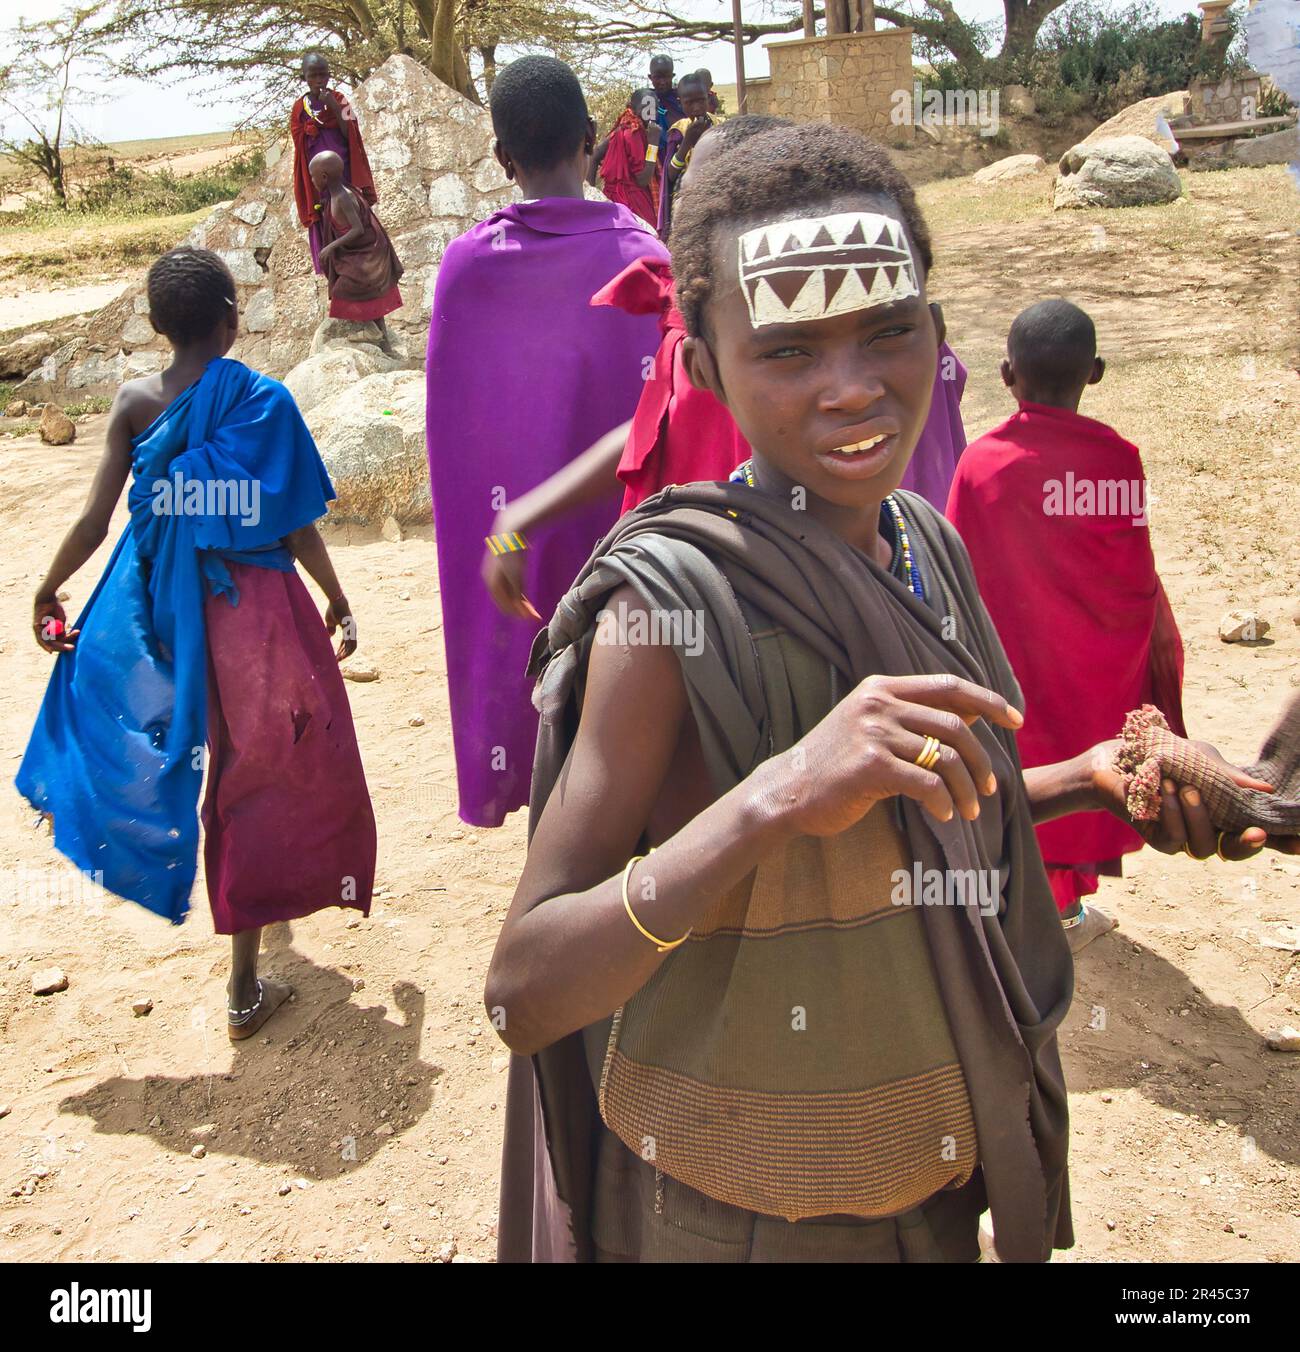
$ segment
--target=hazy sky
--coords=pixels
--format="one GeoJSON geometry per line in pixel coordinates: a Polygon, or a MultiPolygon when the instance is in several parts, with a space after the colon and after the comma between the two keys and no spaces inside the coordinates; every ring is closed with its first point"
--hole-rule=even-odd
{"type": "MultiPolygon", "coordinates": [[[[142,82],[118,82],[105,92],[106,100],[79,110],[79,119],[89,132],[106,142],[230,129],[246,111],[243,103],[229,100],[212,104],[209,100],[215,85],[189,81],[182,85],[167,86],[142,82]]],[[[704,44],[684,43],[667,47],[680,71],[708,67],[720,84],[734,81],[734,52],[730,43],[704,44]]],[[[64,7],[64,0],[3,0],[0,9],[5,27],[15,19],[36,20],[52,17],[64,7]]],[[[955,0],[962,17],[975,21],[1002,20],[1002,0],[955,0]]],[[[703,17],[730,16],[728,0],[679,0],[674,11],[703,17]]],[[[766,74],[769,66],[762,44],[745,48],[746,74],[766,74]]],[[[1156,0],[1156,6],[1162,14],[1174,15],[1195,10],[1191,0],[1156,0]]],[[[771,14],[773,9],[753,0],[743,0],[745,17],[771,14]]],[[[632,74],[643,69],[642,59],[632,58],[632,74]]]]}

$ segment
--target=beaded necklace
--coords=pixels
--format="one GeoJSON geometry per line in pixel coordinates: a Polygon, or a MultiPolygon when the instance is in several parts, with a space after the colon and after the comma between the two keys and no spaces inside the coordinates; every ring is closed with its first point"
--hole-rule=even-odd
{"type": "MultiPolygon", "coordinates": [[[[889,513],[894,528],[898,554],[901,558],[902,578],[915,596],[924,601],[925,597],[924,585],[912,549],[904,517],[894,496],[890,493],[882,503],[889,513]]],[[[746,460],[731,476],[731,481],[742,482],[751,487],[756,486],[752,460],[746,460]]]]}

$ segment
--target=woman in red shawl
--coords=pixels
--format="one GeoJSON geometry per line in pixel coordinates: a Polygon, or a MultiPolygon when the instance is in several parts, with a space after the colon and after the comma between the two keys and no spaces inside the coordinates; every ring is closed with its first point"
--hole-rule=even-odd
{"type": "Polygon", "coordinates": [[[300,221],[308,231],[314,270],[321,274],[320,252],[324,242],[321,202],[312,182],[308,166],[313,156],[328,149],[339,155],[343,163],[343,181],[358,192],[372,206],[378,199],[356,116],[346,98],[340,91],[328,88],[331,74],[327,59],[320,52],[310,52],[303,59],[302,72],[308,91],[291,109],[290,131],[294,149],[294,194],[300,221]]]}
{"type": "Polygon", "coordinates": [[[656,222],[658,210],[658,180],[656,172],[658,153],[657,104],[653,89],[641,89],[634,92],[608,136],[599,143],[593,155],[588,173],[588,182],[595,186],[598,171],[607,199],[624,205],[652,225],[656,222]]]}

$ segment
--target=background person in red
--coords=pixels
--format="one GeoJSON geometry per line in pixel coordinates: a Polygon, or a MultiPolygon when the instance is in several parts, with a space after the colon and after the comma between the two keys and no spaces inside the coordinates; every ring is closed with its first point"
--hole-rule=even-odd
{"type": "Polygon", "coordinates": [[[310,159],[325,150],[336,152],[343,162],[343,182],[358,191],[368,204],[374,205],[378,199],[356,115],[342,91],[329,89],[331,72],[326,58],[321,52],[309,52],[304,57],[301,70],[308,89],[291,110],[290,131],[294,149],[294,193],[300,222],[308,231],[314,270],[321,274],[320,252],[324,242],[321,205],[309,171],[310,159]]]}
{"type": "MultiPolygon", "coordinates": [[[[1119,733],[1127,711],[1152,702],[1179,735],[1186,735],[1181,706],[1183,655],[1181,638],[1155,567],[1146,517],[1147,493],[1139,449],[1105,424],[1077,412],[1084,389],[1104,376],[1092,319],[1066,300],[1052,299],[1030,306],[1012,323],[1000,374],[1019,406],[1015,414],[967,447],[957,466],[946,513],[967,546],[983,598],[1024,694],[1026,721],[1018,739],[1026,767],[1055,763],[1119,733]],[[1128,492],[1091,505],[1069,490],[1122,485],[1128,492]],[[1070,501],[1053,501],[1064,488],[1070,501]]],[[[1074,952],[1114,927],[1116,921],[1082,899],[1098,891],[1098,875],[1119,876],[1122,856],[1140,849],[1144,841],[1133,826],[1104,811],[1065,815],[1035,828],[1048,877],[1074,952]]]]}
{"type": "Polygon", "coordinates": [[[656,174],[659,146],[659,132],[656,120],[657,102],[653,89],[645,88],[635,91],[608,135],[599,142],[591,159],[586,181],[593,186],[600,186],[608,200],[625,205],[652,226],[656,225],[658,189],[656,174]]]}

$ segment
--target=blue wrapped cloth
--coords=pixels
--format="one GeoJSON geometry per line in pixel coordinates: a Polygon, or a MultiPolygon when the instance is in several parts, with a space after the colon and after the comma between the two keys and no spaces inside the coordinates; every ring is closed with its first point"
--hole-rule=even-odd
{"type": "Polygon", "coordinates": [[[59,654],[15,784],[34,808],[53,814],[55,847],[109,890],[177,923],[184,919],[196,870],[199,825],[197,811],[207,731],[207,659],[203,589],[239,604],[227,563],[231,560],[292,572],[295,565],[282,537],[324,515],[334,488],[293,398],[281,383],[221,357],[132,442],[134,476],[127,495],[131,519],[75,627],[81,630],[74,651],[59,654]]]}

